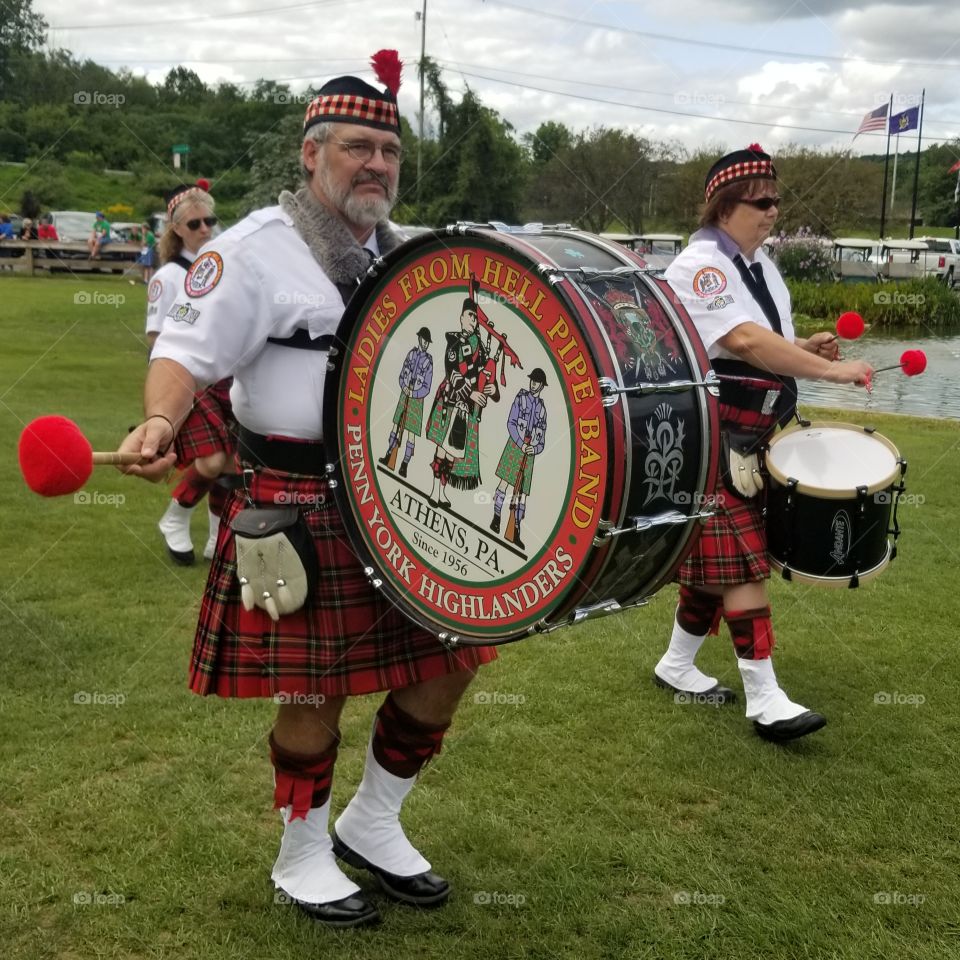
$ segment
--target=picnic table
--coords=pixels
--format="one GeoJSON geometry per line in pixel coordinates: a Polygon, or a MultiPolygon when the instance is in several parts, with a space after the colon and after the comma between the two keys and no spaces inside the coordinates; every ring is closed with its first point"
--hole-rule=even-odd
{"type": "Polygon", "coordinates": [[[98,258],[90,259],[86,241],[69,241],[0,239],[0,268],[34,275],[39,271],[55,271],[82,272],[105,271],[122,274],[135,265],[141,250],[141,244],[115,241],[102,247],[98,258]]]}

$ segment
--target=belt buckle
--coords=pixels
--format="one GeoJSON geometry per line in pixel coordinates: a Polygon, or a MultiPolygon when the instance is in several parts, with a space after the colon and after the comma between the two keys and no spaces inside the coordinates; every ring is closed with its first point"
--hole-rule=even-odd
{"type": "Polygon", "coordinates": [[[780,389],[772,389],[766,391],[760,413],[764,415],[770,415],[774,413],[780,393],[780,389]]]}

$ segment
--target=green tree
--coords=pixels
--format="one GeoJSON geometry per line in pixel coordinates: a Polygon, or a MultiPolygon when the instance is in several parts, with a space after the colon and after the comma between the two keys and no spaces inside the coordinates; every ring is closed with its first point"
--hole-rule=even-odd
{"type": "Polygon", "coordinates": [[[524,135],[523,140],[524,144],[530,152],[534,164],[546,164],[563,150],[567,149],[572,146],[574,139],[574,133],[563,124],[555,121],[547,121],[540,124],[534,133],[524,135]]]}
{"type": "Polygon", "coordinates": [[[10,87],[15,83],[21,62],[29,60],[33,52],[39,50],[45,41],[48,24],[43,17],[32,9],[32,0],[4,0],[0,5],[0,100],[8,100],[10,87]]]}

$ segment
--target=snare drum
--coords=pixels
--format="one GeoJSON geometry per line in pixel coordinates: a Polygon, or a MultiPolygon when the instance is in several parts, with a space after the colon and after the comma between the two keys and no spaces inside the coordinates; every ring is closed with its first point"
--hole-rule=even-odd
{"type": "Polygon", "coordinates": [[[805,423],[780,432],[771,442],[765,458],[769,480],[766,511],[768,546],[771,562],[786,579],[829,586],[854,587],[878,575],[896,555],[896,542],[899,532],[896,507],[904,488],[905,462],[889,440],[870,429],[844,423],[805,423]]]}
{"type": "Polygon", "coordinates": [[[672,576],[695,542],[715,488],[718,456],[718,389],[706,353],[682,306],[662,279],[642,271],[643,261],[624,248],[580,231],[506,232],[461,225],[417,237],[374,264],[344,313],[326,378],[324,435],[332,463],[328,471],[353,544],[373,584],[409,617],[449,646],[504,642],[645,603],[672,576]]]}

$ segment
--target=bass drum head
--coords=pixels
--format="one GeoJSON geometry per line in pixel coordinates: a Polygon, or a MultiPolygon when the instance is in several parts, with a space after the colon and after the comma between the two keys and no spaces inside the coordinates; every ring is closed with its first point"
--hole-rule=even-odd
{"type": "MultiPolygon", "coordinates": [[[[610,541],[594,540],[603,525],[621,521],[630,499],[631,422],[628,402],[615,398],[605,407],[600,392],[601,377],[623,384],[621,365],[607,335],[575,283],[549,268],[637,269],[637,262],[587,234],[540,235],[533,241],[476,227],[421,235],[374,265],[344,313],[325,386],[324,433],[332,464],[334,492],[354,546],[374,585],[411,619],[447,643],[500,643],[524,637],[576,609],[615,554],[610,541]]],[[[677,566],[694,532],[678,533],[665,555],[677,566]]],[[[612,561],[621,580],[631,561],[625,555],[612,561]]],[[[702,468],[687,493],[713,481],[702,468]]],[[[666,569],[644,575],[646,586],[659,585],[666,569]]]]}

